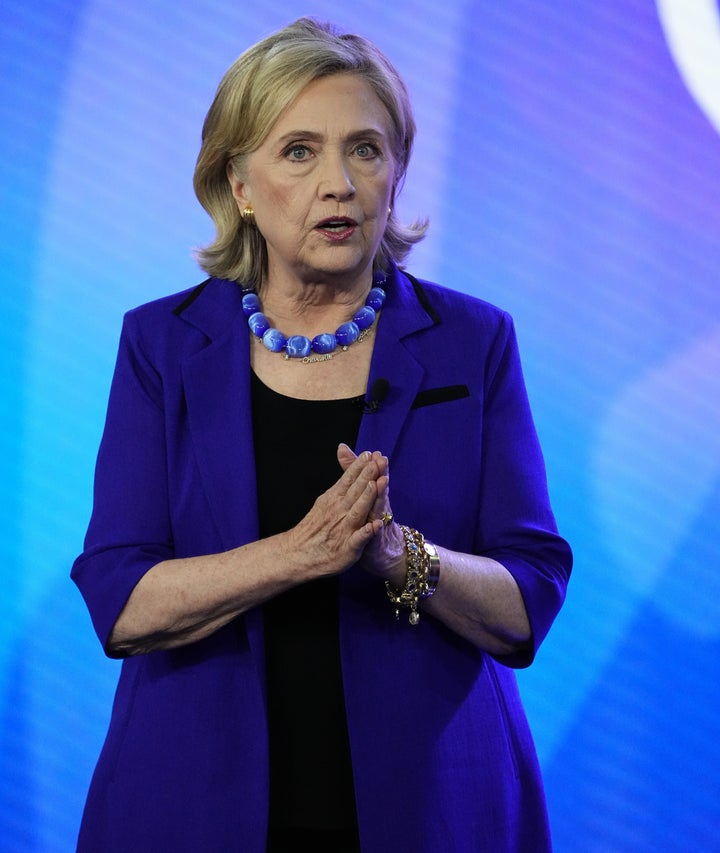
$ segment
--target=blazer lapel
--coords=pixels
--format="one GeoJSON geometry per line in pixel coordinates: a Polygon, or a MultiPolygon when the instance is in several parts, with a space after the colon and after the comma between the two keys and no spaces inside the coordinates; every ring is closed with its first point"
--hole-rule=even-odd
{"type": "MultiPolygon", "coordinates": [[[[228,550],[258,538],[259,534],[250,388],[250,366],[248,328],[240,304],[240,288],[236,283],[221,281],[218,285],[231,288],[213,305],[202,299],[189,307],[186,319],[201,328],[211,339],[210,345],[184,361],[183,376],[191,435],[204,487],[220,537],[222,550],[228,550]]],[[[242,621],[260,676],[264,680],[264,646],[262,608],[255,608],[246,612],[242,621]]]]}
{"type": "Polygon", "coordinates": [[[425,369],[408,346],[411,336],[434,325],[435,321],[423,308],[408,278],[396,269],[391,278],[388,298],[380,316],[370,370],[368,384],[369,390],[377,379],[386,379],[389,384],[388,394],[376,413],[363,415],[356,450],[379,450],[391,459],[403,426],[425,375],[425,369]]]}
{"type": "Polygon", "coordinates": [[[183,314],[184,319],[197,325],[212,338],[208,346],[188,358],[183,364],[183,375],[190,430],[204,486],[221,539],[222,549],[231,549],[258,536],[257,504],[250,395],[250,369],[248,331],[244,316],[239,308],[240,289],[234,282],[230,300],[220,300],[212,317],[205,299],[201,298],[183,314]]]}

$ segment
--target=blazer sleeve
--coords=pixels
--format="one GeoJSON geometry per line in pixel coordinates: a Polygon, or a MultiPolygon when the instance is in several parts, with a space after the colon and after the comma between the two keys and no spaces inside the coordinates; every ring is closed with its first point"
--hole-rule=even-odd
{"type": "Polygon", "coordinates": [[[530,663],[563,603],[572,566],[572,554],[569,545],[558,533],[548,494],[545,464],[531,413],[522,371],[514,327],[510,315],[504,314],[488,360],[485,382],[481,476],[480,515],[475,544],[477,551],[500,562],[513,576],[522,594],[533,635],[529,647],[516,659],[501,659],[503,663],[513,666],[525,666],[530,663]]]}
{"type": "Polygon", "coordinates": [[[154,565],[174,555],[169,509],[165,423],[161,376],[142,350],[138,321],[132,312],[124,318],[116,365],[111,387],[105,426],[96,464],[93,510],[82,553],[74,563],[71,574],[88,607],[95,630],[106,652],[109,635],[130,594],[142,576],[154,565]]]}

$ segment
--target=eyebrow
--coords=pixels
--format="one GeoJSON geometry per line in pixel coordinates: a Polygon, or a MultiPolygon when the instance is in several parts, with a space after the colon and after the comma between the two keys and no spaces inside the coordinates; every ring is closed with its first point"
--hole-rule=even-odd
{"type": "MultiPolygon", "coordinates": [[[[293,141],[300,140],[306,140],[316,142],[323,142],[325,138],[323,134],[314,131],[298,129],[284,134],[277,141],[278,146],[283,146],[293,141]]],[[[351,133],[345,138],[349,141],[370,138],[386,138],[386,134],[382,131],[375,128],[365,128],[351,133]]]]}

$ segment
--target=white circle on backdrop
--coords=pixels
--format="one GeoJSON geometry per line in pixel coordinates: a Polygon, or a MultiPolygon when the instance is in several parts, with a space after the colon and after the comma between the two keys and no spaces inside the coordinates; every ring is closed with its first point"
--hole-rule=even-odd
{"type": "Polygon", "coordinates": [[[716,129],[720,132],[720,12],[716,0],[657,0],[657,8],[669,49],[684,82],[698,104],[716,129]]]}

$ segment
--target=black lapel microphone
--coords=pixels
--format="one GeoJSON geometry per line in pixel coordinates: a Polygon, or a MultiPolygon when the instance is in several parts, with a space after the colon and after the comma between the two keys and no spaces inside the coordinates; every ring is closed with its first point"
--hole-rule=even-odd
{"type": "Polygon", "coordinates": [[[378,378],[373,383],[370,390],[369,400],[362,396],[355,398],[354,403],[362,410],[363,414],[374,414],[378,412],[381,404],[387,397],[390,387],[389,381],[385,378],[378,378]]]}

